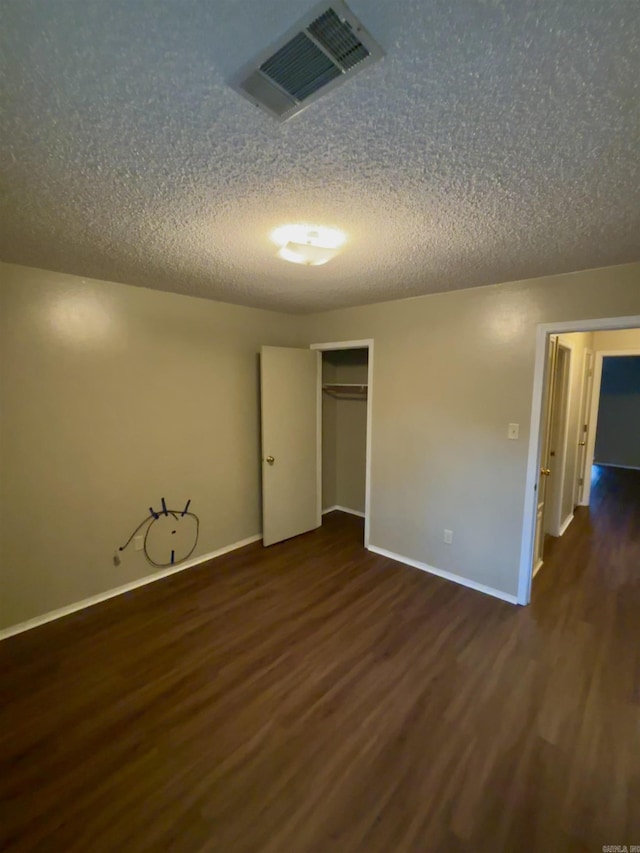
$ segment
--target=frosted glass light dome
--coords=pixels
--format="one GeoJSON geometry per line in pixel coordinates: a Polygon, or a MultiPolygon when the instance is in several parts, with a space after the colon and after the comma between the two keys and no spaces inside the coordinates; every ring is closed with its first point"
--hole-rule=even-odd
{"type": "Polygon", "coordinates": [[[280,247],[276,255],[289,262],[312,266],[322,265],[326,263],[338,254],[345,242],[345,234],[340,230],[326,227],[296,224],[279,226],[271,234],[272,241],[280,247]]]}

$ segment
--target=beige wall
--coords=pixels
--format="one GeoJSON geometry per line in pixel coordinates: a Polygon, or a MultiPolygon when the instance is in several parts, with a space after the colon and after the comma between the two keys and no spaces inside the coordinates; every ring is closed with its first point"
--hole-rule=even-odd
{"type": "Polygon", "coordinates": [[[337,404],[337,446],[336,469],[336,501],[337,505],[360,512],[365,512],[366,482],[366,434],[367,406],[365,400],[339,400],[337,404]]]}
{"type": "Polygon", "coordinates": [[[640,263],[317,314],[307,318],[310,341],[375,339],[372,449],[371,544],[511,594],[517,593],[537,323],[640,314],[640,263]],[[507,423],[520,423],[520,440],[507,440],[507,423]],[[454,530],[453,545],[443,543],[443,528],[454,530]]]}
{"type": "Polygon", "coordinates": [[[262,344],[293,344],[300,339],[301,327],[291,316],[16,266],[0,265],[0,380],[2,415],[0,453],[1,494],[0,507],[1,550],[0,627],[8,626],[140,578],[155,571],[132,547],[123,553],[121,566],[113,566],[113,553],[162,496],[180,506],[189,498],[202,523],[196,557],[260,532],[260,480],[258,410],[258,351],[262,344]]]}
{"type": "Polygon", "coordinates": [[[127,551],[117,568],[112,561],[114,551],[161,496],[181,502],[188,497],[203,523],[198,556],[260,532],[260,487],[257,354],[262,344],[301,345],[314,341],[375,338],[371,543],[508,593],[516,592],[522,523],[536,323],[640,314],[640,263],[561,276],[296,317],[8,265],[0,265],[0,383],[2,414],[0,437],[1,626],[10,625],[140,578],[152,571],[139,552],[127,551]],[[520,423],[520,441],[507,441],[507,423],[520,423]],[[453,546],[442,543],[444,527],[454,530],[453,546]]]}
{"type": "Polygon", "coordinates": [[[640,349],[640,327],[631,329],[594,332],[594,347],[596,351],[614,351],[640,349]]]}

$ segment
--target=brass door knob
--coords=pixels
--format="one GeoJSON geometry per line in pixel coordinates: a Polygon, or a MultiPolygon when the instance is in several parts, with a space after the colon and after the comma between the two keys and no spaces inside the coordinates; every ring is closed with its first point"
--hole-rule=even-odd
{"type": "Polygon", "coordinates": [[[551,474],[551,470],[548,468],[541,468],[541,472],[540,473],[545,476],[549,476],[551,474]]]}
{"type": "Polygon", "coordinates": [[[267,456],[266,458],[266,462],[271,465],[273,465],[275,460],[273,456],[267,456]]]}
{"type": "Polygon", "coordinates": [[[586,445],[586,441],[580,441],[579,444],[579,446],[584,446],[586,445]]]}

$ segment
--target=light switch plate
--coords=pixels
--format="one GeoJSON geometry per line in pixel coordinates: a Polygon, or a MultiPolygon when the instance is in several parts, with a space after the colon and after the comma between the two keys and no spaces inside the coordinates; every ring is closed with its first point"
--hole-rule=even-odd
{"type": "Polygon", "coordinates": [[[510,423],[508,426],[508,439],[513,440],[517,440],[519,437],[519,424],[515,423],[510,423]]]}
{"type": "Polygon", "coordinates": [[[444,533],[444,542],[447,544],[452,544],[453,538],[453,531],[445,528],[444,533]]]}

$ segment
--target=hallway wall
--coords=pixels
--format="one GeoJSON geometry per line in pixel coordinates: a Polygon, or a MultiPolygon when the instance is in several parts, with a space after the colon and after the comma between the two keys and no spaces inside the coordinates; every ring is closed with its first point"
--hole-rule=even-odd
{"type": "Polygon", "coordinates": [[[559,335],[559,342],[572,348],[572,361],[570,383],[566,456],[562,489],[562,523],[566,522],[573,513],[575,506],[575,489],[578,442],[582,439],[580,419],[580,412],[585,354],[587,350],[594,350],[594,332],[559,335]]]}
{"type": "MultiPolygon", "coordinates": [[[[636,449],[635,442],[637,435],[634,431],[636,417],[633,390],[630,394],[620,395],[607,395],[602,421],[605,432],[604,445],[600,435],[601,430],[599,417],[596,438],[596,460],[604,463],[635,466],[640,449],[636,449]],[[619,448],[616,437],[619,430],[623,433],[619,448]]],[[[594,332],[594,348],[596,352],[624,352],[633,351],[640,352],[640,328],[622,330],[602,331],[594,332]]]]}
{"type": "Polygon", "coordinates": [[[640,468],[640,356],[605,357],[603,361],[602,379],[598,413],[598,418],[594,462],[601,464],[614,465],[623,467],[640,468]]]}
{"type": "Polygon", "coordinates": [[[599,331],[594,333],[594,347],[596,351],[615,351],[635,349],[640,349],[640,327],[631,329],[606,331],[599,331]]]}

